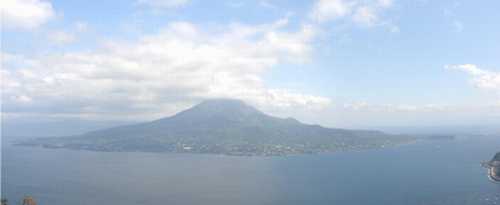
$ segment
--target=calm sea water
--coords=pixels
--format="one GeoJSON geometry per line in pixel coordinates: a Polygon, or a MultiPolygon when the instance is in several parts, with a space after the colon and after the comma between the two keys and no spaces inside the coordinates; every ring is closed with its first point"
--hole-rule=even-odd
{"type": "Polygon", "coordinates": [[[381,150],[341,152],[331,154],[282,157],[235,157],[208,155],[138,153],[110,153],[83,151],[59,150],[11,146],[4,143],[2,165],[2,195],[12,202],[17,202],[26,194],[33,195],[40,205],[97,205],[174,204],[178,205],[205,204],[222,205],[249,204],[285,204],[392,205],[429,205],[436,204],[463,205],[500,204],[500,185],[488,181],[485,170],[480,165],[480,161],[490,159],[496,151],[500,151],[500,137],[495,138],[465,139],[450,141],[424,141],[416,144],[381,150]]]}

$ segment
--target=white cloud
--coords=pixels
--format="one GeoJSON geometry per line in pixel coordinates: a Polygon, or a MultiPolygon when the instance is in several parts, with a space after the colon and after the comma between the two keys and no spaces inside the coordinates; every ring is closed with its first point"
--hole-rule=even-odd
{"type": "Polygon", "coordinates": [[[272,9],[274,9],[278,7],[272,3],[268,0],[261,0],[260,2],[259,0],[259,5],[262,7],[272,9]]]}
{"type": "Polygon", "coordinates": [[[313,115],[308,118],[314,121],[336,127],[353,127],[357,128],[361,127],[410,126],[437,126],[487,124],[498,122],[500,115],[500,106],[496,106],[491,102],[483,104],[467,104],[455,103],[451,104],[433,103],[418,104],[380,103],[373,103],[361,101],[359,102],[349,102],[342,105],[344,106],[333,106],[329,109],[323,110],[321,115],[313,115]]]}
{"type": "Polygon", "coordinates": [[[390,24],[389,27],[389,31],[393,33],[399,33],[400,32],[400,28],[397,26],[390,24]]]}
{"type": "Polygon", "coordinates": [[[46,1],[38,0],[2,0],[0,3],[1,16],[1,20],[7,28],[24,29],[33,29],[38,27],[47,22],[47,21],[55,16],[55,12],[54,11],[51,3],[46,1]]]}
{"type": "Polygon", "coordinates": [[[381,112],[385,113],[400,112],[410,112],[429,113],[436,112],[451,111],[457,108],[448,105],[426,104],[421,105],[399,104],[373,104],[366,102],[362,101],[360,102],[345,103],[342,108],[349,111],[372,112],[381,112]]]}
{"type": "Polygon", "coordinates": [[[464,64],[460,65],[450,65],[444,66],[448,69],[460,70],[465,72],[472,76],[472,83],[478,88],[491,90],[500,91],[500,72],[496,72],[483,69],[479,68],[477,65],[471,64],[464,64]]]}
{"type": "Polygon", "coordinates": [[[81,33],[83,32],[87,32],[89,30],[89,26],[88,23],[79,21],[80,22],[76,22],[74,26],[76,31],[77,32],[81,33]]]}
{"type": "Polygon", "coordinates": [[[387,8],[392,6],[393,4],[393,0],[378,0],[378,4],[382,7],[383,7],[387,8]]]}
{"type": "Polygon", "coordinates": [[[355,102],[351,103],[345,103],[343,106],[343,108],[357,111],[369,107],[369,104],[366,102],[355,102]]]}
{"type": "Polygon", "coordinates": [[[450,22],[450,27],[454,30],[452,31],[458,32],[458,33],[463,31],[465,27],[463,23],[463,22],[458,19],[459,16],[455,13],[455,10],[462,5],[458,2],[454,2],[452,6],[445,8],[444,7],[443,13],[444,17],[450,22]]]}
{"type": "Polygon", "coordinates": [[[286,31],[282,29],[287,23],[285,18],[274,23],[255,26],[237,24],[231,25],[221,31],[203,31],[195,25],[187,22],[175,22],[153,35],[144,36],[133,42],[110,42],[102,49],[86,52],[69,52],[64,54],[29,57],[7,54],[4,60],[6,69],[1,70],[4,83],[5,112],[24,112],[28,113],[47,112],[54,114],[94,115],[143,114],[161,116],[174,112],[191,104],[207,98],[222,97],[239,98],[266,110],[281,109],[320,109],[327,106],[331,103],[328,98],[300,93],[284,89],[267,87],[261,78],[263,74],[277,64],[288,62],[300,63],[308,60],[311,52],[311,42],[316,34],[311,26],[305,26],[295,31],[286,31]],[[21,104],[16,101],[32,102],[21,104]]]}
{"type": "Polygon", "coordinates": [[[320,0],[318,1],[317,1],[313,8],[311,15],[311,17],[315,20],[319,22],[323,22],[340,18],[351,14],[353,8],[356,4],[356,2],[354,1],[338,0],[320,0]]]}
{"type": "Polygon", "coordinates": [[[83,22],[75,22],[73,26],[65,30],[58,30],[47,32],[46,35],[47,39],[52,42],[58,45],[64,45],[68,44],[73,43],[78,40],[78,39],[82,33],[83,34],[88,31],[89,27],[87,23],[83,22]]]}
{"type": "Polygon", "coordinates": [[[321,23],[330,21],[335,20],[349,20],[359,25],[366,26],[383,25],[387,25],[387,22],[384,22],[381,18],[381,13],[394,5],[392,0],[322,0],[318,0],[315,4],[310,14],[311,19],[317,22],[321,23]]]}
{"type": "Polygon", "coordinates": [[[137,4],[154,8],[159,9],[168,9],[177,8],[185,5],[191,1],[189,0],[137,0],[137,4]]]}
{"type": "Polygon", "coordinates": [[[366,25],[369,26],[373,25],[378,21],[378,17],[373,8],[365,6],[357,8],[357,9],[353,16],[353,20],[357,23],[362,25],[366,25]]]}
{"type": "Polygon", "coordinates": [[[68,44],[73,42],[76,40],[76,36],[72,33],[70,33],[63,31],[53,31],[48,34],[48,39],[53,42],[60,45],[68,44]]]}

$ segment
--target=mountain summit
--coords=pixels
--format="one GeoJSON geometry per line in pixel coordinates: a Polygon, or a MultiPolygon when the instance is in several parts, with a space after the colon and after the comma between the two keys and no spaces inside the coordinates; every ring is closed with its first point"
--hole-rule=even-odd
{"type": "MultiPolygon", "coordinates": [[[[211,120],[240,120],[240,121],[252,118],[264,117],[264,113],[263,113],[240,100],[226,99],[213,99],[211,100],[207,100],[186,110],[179,113],[172,117],[176,119],[182,119],[182,118],[193,121],[211,120]]],[[[166,119],[171,119],[169,118],[163,118],[166,119]]]]}
{"type": "Polygon", "coordinates": [[[270,116],[239,100],[225,99],[214,99],[205,101],[186,110],[180,112],[173,116],[149,122],[112,128],[85,133],[77,136],[46,138],[41,138],[22,142],[21,145],[39,146],[54,148],[82,149],[100,151],[134,151],[159,152],[205,153],[235,155],[277,155],[328,152],[351,149],[357,149],[378,148],[413,141],[409,137],[389,135],[378,131],[336,129],[304,124],[292,118],[279,118],[270,116]]]}

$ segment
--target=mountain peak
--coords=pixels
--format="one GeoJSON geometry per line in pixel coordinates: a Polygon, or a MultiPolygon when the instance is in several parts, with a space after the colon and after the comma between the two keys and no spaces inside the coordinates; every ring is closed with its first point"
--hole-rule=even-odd
{"type": "Polygon", "coordinates": [[[219,99],[212,99],[206,100],[191,108],[194,109],[200,109],[208,111],[216,112],[225,111],[243,111],[247,112],[251,111],[256,112],[260,112],[255,108],[247,104],[241,100],[235,99],[228,99],[223,98],[219,99]]]}
{"type": "Polygon", "coordinates": [[[189,109],[177,114],[177,117],[181,116],[185,117],[189,116],[199,118],[197,119],[209,117],[239,118],[247,116],[251,116],[262,115],[263,113],[251,106],[240,100],[236,99],[226,99],[212,99],[206,100],[196,105],[189,109]]]}
{"type": "Polygon", "coordinates": [[[223,98],[217,98],[215,99],[209,99],[202,102],[197,105],[198,106],[224,106],[237,107],[241,107],[248,106],[246,103],[241,100],[237,99],[223,98]]]}
{"type": "Polygon", "coordinates": [[[194,153],[207,153],[237,155],[280,155],[306,153],[318,153],[356,148],[362,148],[386,146],[389,141],[393,143],[404,143],[411,139],[398,139],[388,135],[366,131],[355,131],[325,128],[320,126],[312,126],[303,124],[292,118],[277,118],[265,114],[239,100],[227,99],[211,99],[203,102],[173,116],[149,122],[94,131],[77,136],[61,138],[49,138],[24,142],[23,145],[76,149],[84,149],[102,151],[140,151],[194,153]]]}

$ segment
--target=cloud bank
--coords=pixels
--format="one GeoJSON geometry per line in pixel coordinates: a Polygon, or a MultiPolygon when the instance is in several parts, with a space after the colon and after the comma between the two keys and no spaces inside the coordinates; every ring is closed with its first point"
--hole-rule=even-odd
{"type": "Polygon", "coordinates": [[[180,7],[185,5],[189,3],[191,1],[189,0],[137,0],[137,4],[139,5],[146,6],[157,9],[171,9],[180,7]]]}
{"type": "Polygon", "coordinates": [[[347,20],[363,26],[368,26],[383,25],[388,23],[381,19],[381,13],[392,7],[394,1],[390,0],[371,0],[367,1],[355,0],[318,0],[314,6],[310,14],[310,18],[317,22],[322,23],[330,21],[341,20],[347,20]]]}
{"type": "Polygon", "coordinates": [[[1,72],[4,86],[4,113],[47,113],[59,115],[87,115],[91,116],[134,115],[161,116],[175,112],[203,99],[227,97],[238,98],[265,109],[288,109],[292,108],[319,109],[329,105],[331,101],[325,97],[305,94],[284,89],[267,87],[261,77],[272,67],[281,63],[300,63],[309,60],[312,51],[311,42],[316,35],[312,27],[304,26],[294,31],[284,31],[283,27],[287,25],[286,19],[281,19],[273,23],[254,26],[239,24],[230,25],[221,30],[213,31],[206,31],[194,24],[187,22],[173,22],[155,34],[142,37],[133,42],[109,42],[100,49],[84,52],[67,52],[60,55],[44,55],[33,57],[3,53],[4,68],[1,72]]]}
{"type": "Polygon", "coordinates": [[[55,11],[54,11],[51,3],[47,1],[37,0],[2,0],[0,3],[0,9],[2,14],[1,19],[2,23],[8,28],[21,29],[33,29],[37,28],[45,23],[55,16],[55,11]]]}
{"type": "Polygon", "coordinates": [[[465,72],[471,76],[471,81],[473,85],[481,89],[492,90],[496,91],[500,93],[500,72],[495,72],[480,68],[476,65],[472,64],[464,64],[460,65],[449,65],[445,66],[447,69],[458,70],[465,72]]]}

